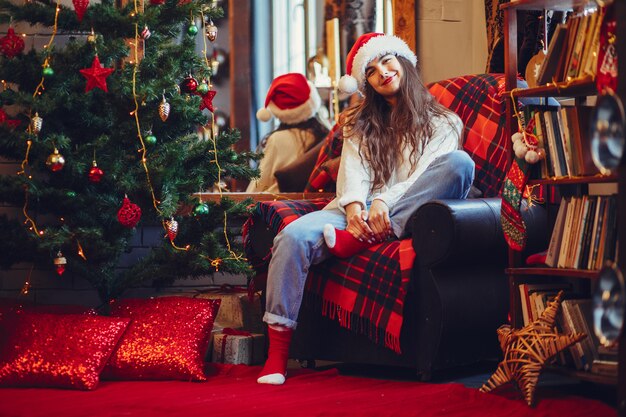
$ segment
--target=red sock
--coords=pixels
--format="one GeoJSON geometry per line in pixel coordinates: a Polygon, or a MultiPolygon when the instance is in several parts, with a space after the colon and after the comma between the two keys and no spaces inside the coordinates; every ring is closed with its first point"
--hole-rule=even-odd
{"type": "Polygon", "coordinates": [[[348,258],[376,244],[376,242],[372,243],[365,241],[360,241],[347,231],[337,229],[331,225],[329,224],[324,226],[324,238],[330,252],[334,255],[340,258],[348,258]]]}
{"type": "MultiPolygon", "coordinates": [[[[277,330],[268,325],[269,347],[268,357],[262,370],[259,375],[259,379],[267,375],[278,374],[284,376],[286,375],[286,371],[290,344],[293,332],[293,329],[277,330]]],[[[270,381],[258,380],[259,383],[280,384],[284,383],[284,377],[281,381],[275,381],[270,379],[270,381]]]]}

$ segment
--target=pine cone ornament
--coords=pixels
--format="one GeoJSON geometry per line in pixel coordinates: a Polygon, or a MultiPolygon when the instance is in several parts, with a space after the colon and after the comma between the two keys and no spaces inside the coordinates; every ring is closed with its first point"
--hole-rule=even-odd
{"type": "Polygon", "coordinates": [[[38,134],[39,134],[42,128],[43,120],[42,118],[38,116],[38,113],[37,113],[32,117],[31,122],[31,128],[33,133],[37,135],[38,134]]]}
{"type": "Polygon", "coordinates": [[[170,111],[170,105],[166,100],[164,95],[161,102],[159,105],[158,109],[159,115],[162,121],[165,122],[167,119],[169,115],[170,111]]]}

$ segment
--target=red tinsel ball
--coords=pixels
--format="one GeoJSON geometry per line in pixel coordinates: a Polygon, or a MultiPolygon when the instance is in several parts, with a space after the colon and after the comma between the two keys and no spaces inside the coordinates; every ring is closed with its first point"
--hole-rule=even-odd
{"type": "Polygon", "coordinates": [[[140,207],[133,203],[126,197],[123,199],[123,203],[121,207],[118,211],[117,216],[118,220],[124,227],[133,228],[137,225],[141,217],[141,211],[140,207]]]}
{"type": "Polygon", "coordinates": [[[150,4],[155,5],[161,5],[165,3],[165,0],[150,0],[150,4]]]}
{"type": "Polygon", "coordinates": [[[182,92],[190,94],[195,92],[198,86],[198,81],[194,78],[191,76],[187,76],[182,82],[180,87],[182,92]]]}
{"type": "Polygon", "coordinates": [[[79,22],[82,22],[83,17],[86,10],[89,4],[89,0],[72,0],[75,10],[76,15],[79,22]]]}
{"type": "Polygon", "coordinates": [[[15,35],[14,29],[10,27],[7,31],[7,33],[4,37],[0,38],[0,52],[9,58],[13,58],[14,57],[22,52],[24,48],[24,40],[19,36],[15,35]]]}
{"type": "Polygon", "coordinates": [[[94,164],[90,169],[88,175],[89,180],[94,183],[96,183],[100,182],[104,174],[103,170],[101,169],[94,163],[94,164]]]}

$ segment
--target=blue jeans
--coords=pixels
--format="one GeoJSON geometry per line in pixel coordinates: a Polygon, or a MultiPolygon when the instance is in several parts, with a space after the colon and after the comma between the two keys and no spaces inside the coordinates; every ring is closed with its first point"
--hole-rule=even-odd
{"type": "MultiPolygon", "coordinates": [[[[306,214],[286,226],[274,239],[271,259],[269,265],[266,293],[266,310],[263,319],[266,323],[295,328],[308,272],[310,266],[320,263],[331,256],[323,238],[323,226],[330,223],[339,229],[345,229],[347,225],[345,214],[338,209],[327,209],[306,214]]],[[[406,225],[411,216],[422,204],[435,199],[461,199],[467,197],[474,177],[474,163],[465,151],[455,151],[437,158],[396,203],[390,211],[390,218],[393,231],[396,237],[403,238],[407,236],[406,225]]]]}

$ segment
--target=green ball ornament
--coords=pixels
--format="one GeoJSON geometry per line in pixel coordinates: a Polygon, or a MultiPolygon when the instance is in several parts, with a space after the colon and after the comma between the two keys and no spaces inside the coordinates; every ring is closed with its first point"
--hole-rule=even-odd
{"type": "Polygon", "coordinates": [[[150,145],[155,145],[157,142],[157,138],[153,135],[149,135],[145,137],[145,142],[150,145]]]}
{"type": "Polygon", "coordinates": [[[77,194],[76,193],[75,191],[67,191],[66,194],[67,197],[71,198],[75,198],[77,194]]]}
{"type": "Polygon", "coordinates": [[[188,35],[193,36],[195,36],[198,32],[198,28],[195,24],[192,24],[188,27],[187,31],[188,35]]]}
{"type": "Polygon", "coordinates": [[[198,216],[205,215],[209,214],[209,207],[206,203],[202,202],[200,202],[194,207],[193,212],[194,216],[198,216]]]}
{"type": "Polygon", "coordinates": [[[207,83],[205,82],[201,82],[203,83],[199,84],[196,90],[197,92],[201,94],[205,94],[209,91],[209,87],[207,83]]]}
{"type": "Polygon", "coordinates": [[[43,76],[47,78],[52,76],[54,75],[54,71],[51,67],[47,66],[49,67],[45,67],[42,72],[43,76]]]}

